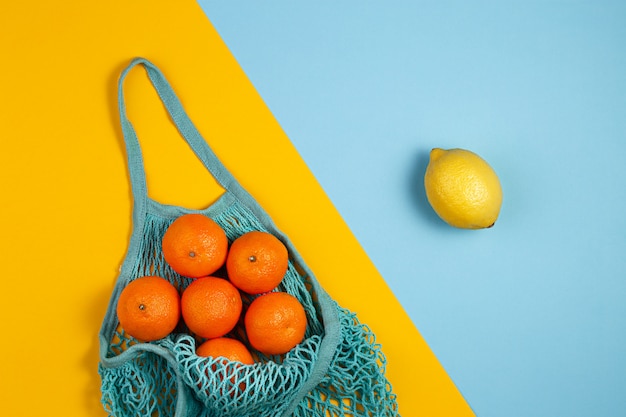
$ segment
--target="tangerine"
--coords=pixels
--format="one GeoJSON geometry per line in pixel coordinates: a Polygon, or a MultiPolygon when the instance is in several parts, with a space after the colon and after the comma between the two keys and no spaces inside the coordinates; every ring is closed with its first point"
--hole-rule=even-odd
{"type": "Polygon", "coordinates": [[[182,314],[184,322],[191,331],[197,335],[207,339],[223,336],[232,330],[236,325],[240,317],[243,305],[240,293],[230,282],[222,278],[210,276],[196,279],[184,290],[181,299],[182,314]]]}
{"type": "Polygon", "coordinates": [[[174,220],[165,233],[162,240],[162,252],[166,262],[180,275],[191,278],[196,278],[210,275],[219,269],[225,262],[228,250],[228,240],[224,230],[213,220],[204,214],[192,213],[183,215],[174,220]]]}
{"type": "Polygon", "coordinates": [[[232,338],[224,337],[219,337],[217,338],[209,339],[196,348],[196,353],[198,356],[218,358],[216,357],[223,357],[230,361],[240,362],[244,364],[252,365],[254,360],[248,348],[240,341],[232,338]]]}
{"type": "Polygon", "coordinates": [[[271,292],[262,295],[252,301],[244,318],[245,329],[250,343],[259,352],[269,355],[276,355],[286,353],[302,341],[306,330],[307,320],[304,308],[297,298],[285,292],[271,292]]]}
{"type": "Polygon", "coordinates": [[[124,287],[118,299],[116,310],[121,327],[130,335],[138,340],[147,342],[164,338],[172,332],[178,324],[180,316],[180,298],[177,289],[166,279],[156,276],[143,276],[132,281],[124,287]]]}
{"type": "Polygon", "coordinates": [[[286,247],[277,237],[270,233],[259,231],[251,231],[240,236],[233,242],[227,255],[226,266],[229,279],[239,289],[249,294],[259,294],[273,290],[282,280],[288,268],[288,251],[286,247]]]}

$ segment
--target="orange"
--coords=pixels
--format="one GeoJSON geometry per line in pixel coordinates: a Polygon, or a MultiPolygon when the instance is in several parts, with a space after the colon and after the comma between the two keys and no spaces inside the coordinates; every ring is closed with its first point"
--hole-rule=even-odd
{"type": "MultiPolygon", "coordinates": [[[[243,343],[235,339],[224,337],[217,337],[219,338],[209,339],[195,349],[198,356],[218,358],[224,358],[230,361],[237,362],[235,368],[231,368],[228,374],[233,376],[229,380],[232,385],[237,387],[238,391],[243,392],[246,388],[246,383],[240,373],[238,377],[237,371],[240,365],[250,365],[254,364],[254,360],[250,352],[243,343]],[[238,385],[237,382],[238,379],[242,380],[238,385]]],[[[222,396],[227,393],[232,397],[236,393],[230,388],[222,384],[218,390],[222,396]]],[[[215,372],[219,369],[214,363],[209,370],[215,372]]],[[[206,378],[211,378],[208,368],[206,374],[206,378]]],[[[219,375],[220,381],[223,381],[222,375],[219,375]]],[[[198,386],[202,389],[202,383],[198,386]]]]}
{"type": "Polygon", "coordinates": [[[250,294],[259,294],[273,290],[282,280],[288,268],[288,251],[284,244],[276,237],[270,233],[258,231],[253,231],[244,234],[235,240],[232,244],[227,257],[226,266],[229,279],[239,289],[250,294]]]}
{"type": "Polygon", "coordinates": [[[118,299],[116,311],[121,327],[131,336],[142,341],[154,341],[165,337],[173,331],[179,322],[180,314],[180,298],[177,289],[166,279],[156,276],[143,276],[132,281],[124,287],[118,299]]]}
{"type": "Polygon", "coordinates": [[[194,278],[210,275],[219,269],[225,262],[228,249],[228,240],[224,231],[217,223],[207,216],[200,214],[186,214],[177,218],[167,229],[162,240],[162,250],[164,258],[174,271],[185,277],[194,278]]]}
{"type": "Polygon", "coordinates": [[[233,329],[239,320],[243,305],[240,293],[230,282],[225,279],[210,276],[196,279],[184,290],[181,299],[182,315],[185,323],[191,332],[204,338],[215,338],[225,335],[233,329]]]}
{"type": "Polygon", "coordinates": [[[219,338],[210,339],[201,344],[196,350],[198,356],[218,358],[216,357],[222,357],[228,360],[250,365],[254,363],[253,357],[250,352],[244,344],[238,340],[226,337],[217,337],[219,338]]]}
{"type": "Polygon", "coordinates": [[[259,352],[269,355],[276,355],[286,353],[302,341],[306,330],[307,320],[304,308],[297,298],[285,292],[271,292],[260,296],[251,303],[244,318],[245,329],[250,343],[259,352]]]}

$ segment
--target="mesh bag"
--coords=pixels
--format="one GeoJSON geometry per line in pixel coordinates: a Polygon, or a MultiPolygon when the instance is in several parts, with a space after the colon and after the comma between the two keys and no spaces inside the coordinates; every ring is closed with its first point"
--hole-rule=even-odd
{"type": "MultiPolygon", "coordinates": [[[[287,237],[277,229],[268,215],[223,166],[193,125],[163,74],[149,61],[138,57],[122,72],[119,82],[119,106],[121,123],[126,146],[133,197],[133,229],[125,259],[120,270],[100,332],[100,353],[99,372],[102,383],[102,404],[110,416],[192,417],[267,416],[398,416],[397,401],[385,374],[385,358],[371,330],[359,321],[354,313],[338,305],[323,289],[287,237]],[[191,212],[203,213],[217,222],[225,231],[230,242],[245,233],[254,230],[270,232],[279,238],[289,249],[289,268],[278,289],[298,297],[307,314],[307,328],[304,341],[284,355],[266,356],[251,348],[239,326],[228,335],[246,343],[256,359],[252,366],[216,358],[199,357],[194,350],[202,340],[191,336],[182,322],[172,334],[158,341],[143,343],[128,335],[119,325],[115,310],[121,290],[132,280],[145,275],[156,275],[166,278],[182,292],[192,281],[173,271],[164,260],[161,251],[161,239],[168,226],[179,216],[191,212]],[[158,203],[147,196],[145,173],[138,139],[126,115],[123,88],[124,79],[130,70],[139,65],[143,67],[181,135],[225,191],[211,206],[201,211],[158,203]]],[[[254,296],[244,296],[244,310],[254,296]]]]}

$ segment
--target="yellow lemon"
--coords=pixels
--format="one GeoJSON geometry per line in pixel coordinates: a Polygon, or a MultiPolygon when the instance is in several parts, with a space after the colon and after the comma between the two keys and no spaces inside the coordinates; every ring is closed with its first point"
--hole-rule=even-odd
{"type": "Polygon", "coordinates": [[[495,172],[487,162],[475,153],[462,149],[453,149],[447,150],[435,148],[430,151],[430,159],[424,178],[425,189],[428,200],[436,213],[446,222],[455,227],[467,229],[478,229],[492,227],[498,217],[502,202],[502,191],[500,182],[495,172]]]}

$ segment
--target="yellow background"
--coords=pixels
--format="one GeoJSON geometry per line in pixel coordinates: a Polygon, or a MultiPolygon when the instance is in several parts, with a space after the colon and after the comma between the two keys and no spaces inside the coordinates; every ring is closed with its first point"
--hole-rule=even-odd
{"type": "MultiPolygon", "coordinates": [[[[253,195],[294,243],[329,294],[373,329],[388,359],[387,371],[404,416],[468,416],[473,414],[262,101],[196,3],[189,1],[40,2],[34,6],[25,1],[0,5],[1,78],[0,115],[2,149],[0,155],[2,237],[0,251],[3,266],[0,311],[5,330],[0,351],[0,402],[3,416],[104,416],[99,400],[98,353],[97,336],[131,229],[131,202],[123,143],[117,117],[117,76],[134,56],[144,56],[158,65],[173,85],[189,114],[224,164],[253,195]]],[[[171,127],[142,70],[136,71],[126,80],[129,115],[137,129],[144,150],[150,195],[159,201],[197,208],[208,205],[220,191],[171,127]]]]}

